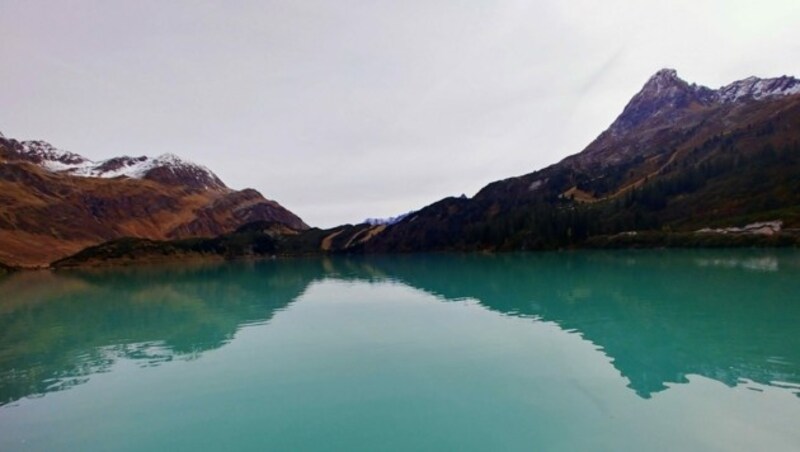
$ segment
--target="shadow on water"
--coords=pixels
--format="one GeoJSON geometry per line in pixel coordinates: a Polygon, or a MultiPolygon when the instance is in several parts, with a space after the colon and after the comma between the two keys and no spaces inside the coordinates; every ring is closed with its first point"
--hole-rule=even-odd
{"type": "Polygon", "coordinates": [[[85,381],[94,373],[108,371],[119,358],[131,359],[145,366],[178,359],[194,359],[231,341],[241,326],[266,322],[300,296],[311,283],[322,279],[355,280],[379,284],[391,280],[432,294],[443,301],[473,298],[490,311],[555,323],[563,330],[576,331],[606,354],[637,394],[645,399],[675,383],[687,383],[687,375],[701,375],[733,386],[745,379],[764,384],[800,384],[800,336],[795,333],[800,317],[800,254],[790,251],[644,251],[640,252],[591,252],[485,256],[475,255],[441,255],[279,260],[250,263],[148,267],[88,271],[20,273],[0,279],[0,404],[68,388],[85,381]]]}

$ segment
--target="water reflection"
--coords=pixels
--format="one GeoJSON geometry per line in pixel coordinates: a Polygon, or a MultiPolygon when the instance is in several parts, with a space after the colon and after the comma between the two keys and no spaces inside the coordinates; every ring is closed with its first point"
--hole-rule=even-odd
{"type": "Polygon", "coordinates": [[[688,375],[701,375],[733,386],[749,382],[773,385],[798,393],[800,381],[800,337],[795,333],[800,316],[799,254],[791,251],[668,251],[660,252],[570,253],[485,256],[444,255],[291,260],[181,267],[148,267],[99,271],[44,272],[16,274],[0,280],[0,404],[68,388],[86,381],[92,374],[109,370],[121,357],[145,366],[199,358],[204,352],[226,345],[244,325],[267,322],[301,295],[312,282],[326,279],[367,281],[378,284],[391,280],[435,295],[443,301],[474,299],[491,312],[556,323],[563,330],[575,331],[605,354],[639,397],[647,398],[675,383],[686,383],[688,375]]]}
{"type": "Polygon", "coordinates": [[[660,252],[575,253],[482,257],[436,257],[420,261],[394,259],[385,261],[384,270],[406,283],[449,299],[474,298],[490,309],[507,314],[532,317],[557,323],[562,329],[576,331],[602,349],[638,395],[646,398],[667,388],[667,383],[685,383],[689,374],[703,375],[734,387],[743,378],[767,385],[776,382],[800,382],[800,338],[795,331],[800,318],[800,261],[796,252],[776,252],[764,257],[763,252],[731,251],[665,251],[660,252]],[[775,271],[767,272],[752,262],[775,262],[775,271]],[[710,266],[701,264],[709,261],[740,262],[734,265],[710,266]]]}
{"type": "Polygon", "coordinates": [[[738,258],[701,258],[696,260],[697,265],[702,267],[711,266],[717,266],[731,268],[741,268],[749,270],[764,271],[777,271],[779,267],[779,262],[777,258],[773,256],[763,256],[765,257],[748,258],[744,259],[738,258]]]}
{"type": "Polygon", "coordinates": [[[205,351],[217,348],[230,341],[242,325],[266,321],[296,298],[310,282],[324,273],[318,261],[294,260],[278,264],[274,262],[182,267],[153,267],[56,273],[42,272],[15,274],[0,282],[0,404],[24,397],[68,388],[85,381],[90,374],[106,371],[119,358],[138,360],[143,365],[153,365],[175,359],[195,359],[205,351]]]}

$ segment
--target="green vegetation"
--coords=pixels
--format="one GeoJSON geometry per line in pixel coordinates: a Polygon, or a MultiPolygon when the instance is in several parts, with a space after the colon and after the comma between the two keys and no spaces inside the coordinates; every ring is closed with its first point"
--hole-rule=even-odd
{"type": "Polygon", "coordinates": [[[145,262],[158,262],[197,258],[202,259],[235,259],[248,257],[299,256],[332,252],[340,252],[359,248],[354,246],[372,227],[366,224],[356,225],[346,225],[327,230],[315,228],[302,231],[296,231],[280,223],[259,221],[242,226],[236,232],[212,238],[201,238],[166,241],[132,238],[125,238],[111,241],[85,249],[76,254],[52,263],[51,267],[58,268],[112,263],[119,264],[145,262]],[[323,249],[323,243],[328,238],[330,249],[323,249]]]}
{"type": "Polygon", "coordinates": [[[276,240],[268,235],[255,232],[248,233],[236,233],[208,239],[190,239],[170,241],[159,241],[135,238],[126,238],[115,240],[85,249],[76,254],[50,264],[54,267],[66,267],[114,261],[118,262],[165,261],[181,257],[214,257],[231,258],[249,256],[262,256],[274,253],[277,248],[276,240]]]}

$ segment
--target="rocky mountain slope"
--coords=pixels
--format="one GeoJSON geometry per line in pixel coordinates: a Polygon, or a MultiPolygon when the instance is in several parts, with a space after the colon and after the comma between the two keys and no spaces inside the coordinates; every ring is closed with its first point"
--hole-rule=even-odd
{"type": "Polygon", "coordinates": [[[119,157],[95,163],[78,154],[60,150],[43,141],[19,141],[0,136],[0,261],[13,265],[38,266],[74,253],[86,247],[121,237],[136,237],[161,240],[213,236],[233,231],[242,225],[256,221],[276,221],[301,231],[308,227],[301,219],[274,201],[269,200],[253,189],[237,191],[229,188],[210,170],[169,154],[156,157],[119,157]]]}
{"type": "Polygon", "coordinates": [[[691,232],[701,228],[743,225],[750,222],[781,220],[789,230],[800,225],[800,80],[790,76],[768,79],[748,78],[715,90],[683,81],[674,70],[664,69],[652,76],[609,128],[581,152],[542,170],[490,184],[470,199],[449,198],[437,202],[391,226],[364,246],[369,251],[407,251],[441,249],[535,249],[580,246],[592,238],[651,231],[691,232]]]}

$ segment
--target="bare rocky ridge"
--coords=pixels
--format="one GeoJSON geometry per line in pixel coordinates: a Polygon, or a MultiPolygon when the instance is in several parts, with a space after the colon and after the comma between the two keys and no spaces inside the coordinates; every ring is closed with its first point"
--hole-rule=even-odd
{"type": "Polygon", "coordinates": [[[662,69],[652,76],[643,87],[629,102],[612,125],[580,153],[568,158],[563,162],[586,168],[593,165],[610,166],[649,151],[660,149],[653,145],[663,140],[668,133],[674,135],[677,130],[685,131],[684,136],[672,136],[671,140],[681,140],[699,131],[693,130],[713,121],[710,125],[723,131],[734,127],[738,124],[752,123],[756,118],[747,117],[745,107],[772,101],[782,101],[800,93],[800,80],[793,77],[783,77],[767,79],[752,77],[731,83],[716,90],[681,80],[674,69],[662,69]]]}

